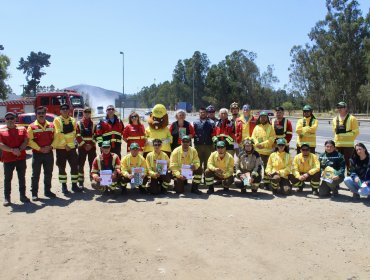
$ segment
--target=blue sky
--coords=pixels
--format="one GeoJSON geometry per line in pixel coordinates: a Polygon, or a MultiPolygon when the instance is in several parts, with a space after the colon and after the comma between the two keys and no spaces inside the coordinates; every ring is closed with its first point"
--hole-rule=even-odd
{"type": "MultiPolygon", "coordinates": [[[[3,53],[11,58],[10,78],[7,82],[17,94],[21,94],[21,85],[25,83],[25,75],[16,68],[21,57],[26,58],[31,51],[41,51],[51,55],[51,66],[45,69],[47,74],[41,79],[41,85],[54,85],[61,88],[83,83],[101,87],[122,92],[122,50],[125,54],[125,92],[129,94],[139,91],[142,87],[172,79],[172,72],[179,59],[190,58],[195,51],[206,53],[212,64],[217,64],[234,50],[244,49],[257,53],[257,65],[262,73],[270,63],[275,66],[275,74],[281,82],[275,88],[282,88],[289,80],[290,50],[293,45],[301,45],[309,41],[307,34],[318,20],[324,19],[326,13],[325,0],[286,0],[282,1],[218,0],[179,1],[161,0],[156,1],[82,0],[65,0],[61,1],[39,0],[35,1],[1,0],[0,30],[0,42],[5,48],[3,53]]],[[[363,14],[369,10],[370,1],[359,1],[363,14]]]]}

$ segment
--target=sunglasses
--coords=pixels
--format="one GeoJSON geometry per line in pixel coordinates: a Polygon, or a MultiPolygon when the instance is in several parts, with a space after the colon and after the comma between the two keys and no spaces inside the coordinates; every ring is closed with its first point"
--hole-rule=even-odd
{"type": "Polygon", "coordinates": [[[16,118],[12,117],[8,117],[4,119],[8,120],[14,120],[16,118]]]}
{"type": "Polygon", "coordinates": [[[285,144],[279,144],[276,146],[281,147],[285,147],[285,144]]]}
{"type": "Polygon", "coordinates": [[[61,111],[66,111],[70,109],[64,108],[62,108],[61,111]]]}
{"type": "Polygon", "coordinates": [[[301,149],[301,151],[309,151],[309,149],[301,149]]]}
{"type": "Polygon", "coordinates": [[[182,140],[182,143],[190,143],[190,141],[186,140],[182,140]]]}
{"type": "Polygon", "coordinates": [[[37,115],[45,115],[47,113],[43,112],[37,112],[37,115]]]}
{"type": "Polygon", "coordinates": [[[131,116],[131,118],[138,118],[138,116],[131,116]]]}
{"type": "Polygon", "coordinates": [[[157,147],[161,146],[161,144],[153,144],[153,146],[157,147]]]}
{"type": "Polygon", "coordinates": [[[312,111],[302,111],[305,113],[310,113],[312,111]]]}
{"type": "Polygon", "coordinates": [[[112,108],[108,108],[107,111],[114,111],[116,109],[112,108]]]}
{"type": "Polygon", "coordinates": [[[226,147],[218,146],[217,145],[217,149],[222,149],[226,147]]]}

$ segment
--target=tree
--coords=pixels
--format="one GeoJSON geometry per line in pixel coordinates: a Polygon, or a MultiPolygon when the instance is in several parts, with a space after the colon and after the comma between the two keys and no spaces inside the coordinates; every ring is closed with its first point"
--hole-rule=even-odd
{"type": "Polygon", "coordinates": [[[287,101],[283,103],[282,104],[281,106],[285,109],[283,110],[288,111],[289,116],[290,116],[292,111],[294,110],[294,106],[292,102],[288,101],[287,101]]]}
{"type": "Polygon", "coordinates": [[[368,13],[366,20],[362,17],[358,2],[354,0],[326,0],[327,14],[325,19],[317,22],[309,34],[312,45],[306,44],[305,47],[298,46],[294,46],[291,52],[292,59],[291,70],[291,81],[295,84],[297,89],[303,89],[306,95],[311,102],[315,101],[319,108],[331,106],[326,104],[335,104],[344,97],[346,102],[350,104],[355,109],[361,107],[361,102],[358,98],[357,94],[361,85],[365,84],[367,71],[366,66],[366,52],[364,46],[365,39],[370,37],[369,25],[370,23],[370,17],[368,13]]]}
{"type": "Polygon", "coordinates": [[[50,66],[49,58],[50,60],[50,55],[41,52],[35,53],[36,52],[31,52],[27,59],[21,58],[19,62],[18,70],[22,70],[24,74],[26,74],[27,85],[25,91],[25,95],[35,95],[37,90],[37,86],[39,85],[41,77],[47,73],[42,72],[42,68],[50,66]]]}
{"type": "MultiPolygon", "coordinates": [[[[9,93],[13,92],[12,91],[9,85],[7,85],[5,81],[9,78],[8,68],[10,65],[10,60],[6,55],[0,54],[0,99],[5,100],[7,99],[9,93]]],[[[0,50],[4,50],[4,49],[3,45],[0,45],[0,50]]]]}

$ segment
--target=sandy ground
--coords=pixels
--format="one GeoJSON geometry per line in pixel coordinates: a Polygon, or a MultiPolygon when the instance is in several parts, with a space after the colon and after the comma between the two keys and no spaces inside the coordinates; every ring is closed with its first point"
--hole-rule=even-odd
{"type": "MultiPolygon", "coordinates": [[[[236,190],[226,194],[219,190],[213,196],[187,194],[178,196],[173,193],[161,196],[142,195],[136,190],[129,191],[125,196],[102,196],[88,186],[86,192],[65,197],[61,192],[57,179],[57,167],[53,176],[53,190],[59,198],[52,200],[43,197],[43,188],[39,187],[41,201],[24,205],[19,202],[17,179],[13,179],[12,207],[0,207],[0,279],[370,279],[370,221],[369,200],[354,201],[348,191],[340,190],[340,195],[334,199],[319,199],[310,197],[308,189],[302,194],[285,197],[277,197],[264,190],[257,197],[250,194],[242,195],[236,190]]],[[[30,197],[31,159],[27,159],[27,192],[30,197]]],[[[0,163],[0,173],[3,177],[3,165],[0,163]]],[[[0,191],[3,192],[3,180],[0,181],[0,191]]]]}

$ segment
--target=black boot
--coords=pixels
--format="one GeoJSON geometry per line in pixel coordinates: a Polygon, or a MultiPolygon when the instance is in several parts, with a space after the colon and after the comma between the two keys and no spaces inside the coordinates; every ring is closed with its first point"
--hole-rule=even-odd
{"type": "Polygon", "coordinates": [[[84,182],[80,181],[79,183],[79,187],[83,192],[84,188],[84,182]]]}
{"type": "Polygon", "coordinates": [[[67,188],[67,184],[66,183],[62,183],[62,193],[65,195],[71,194],[70,193],[67,188]]]}
{"type": "Polygon", "coordinates": [[[78,192],[82,192],[82,189],[79,187],[78,187],[77,183],[72,183],[72,190],[74,193],[78,192]]]}
{"type": "Polygon", "coordinates": [[[198,185],[193,184],[191,189],[191,193],[193,193],[199,195],[204,194],[198,189],[198,185]]]}
{"type": "Polygon", "coordinates": [[[207,194],[213,194],[214,192],[214,187],[212,186],[211,185],[208,189],[207,194]]]}
{"type": "Polygon", "coordinates": [[[51,192],[51,190],[49,189],[47,190],[45,190],[44,195],[49,198],[55,198],[56,197],[55,193],[51,192]]]}
{"type": "Polygon", "coordinates": [[[5,197],[3,204],[3,206],[5,206],[6,207],[11,205],[11,202],[10,197],[5,197]]]}
{"type": "Polygon", "coordinates": [[[139,186],[139,189],[140,193],[145,194],[147,194],[147,192],[146,188],[142,187],[144,186],[139,186]]]}
{"type": "Polygon", "coordinates": [[[319,193],[317,188],[312,188],[312,194],[316,196],[319,196],[319,193]]]}
{"type": "Polygon", "coordinates": [[[21,194],[20,197],[20,201],[23,203],[29,203],[30,201],[30,200],[25,194],[21,194]]]}

